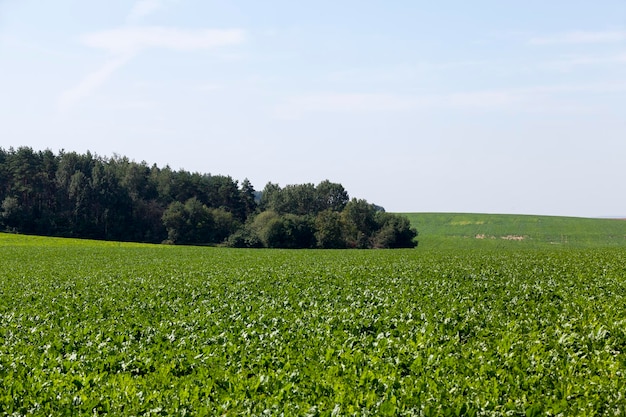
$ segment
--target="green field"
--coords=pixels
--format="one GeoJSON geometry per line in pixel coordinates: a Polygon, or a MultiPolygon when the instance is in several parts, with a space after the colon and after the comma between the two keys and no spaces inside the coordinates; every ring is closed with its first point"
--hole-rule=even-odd
{"type": "Polygon", "coordinates": [[[626,247],[626,220],[527,215],[491,214],[433,213],[409,213],[404,215],[408,217],[413,225],[419,232],[419,244],[431,248],[524,248],[547,249],[556,247],[579,248],[626,247]]]}
{"type": "Polygon", "coordinates": [[[456,416],[623,415],[626,409],[626,253],[622,248],[585,249],[558,247],[540,250],[443,249],[369,250],[254,250],[109,243],[0,234],[0,415],[275,415],[296,416],[391,415],[456,416]]]}

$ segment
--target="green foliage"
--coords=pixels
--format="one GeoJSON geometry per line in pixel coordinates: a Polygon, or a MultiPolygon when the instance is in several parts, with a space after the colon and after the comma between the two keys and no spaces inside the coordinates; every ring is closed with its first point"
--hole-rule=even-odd
{"type": "Polygon", "coordinates": [[[347,192],[341,184],[335,183],[326,180],[319,183],[316,189],[318,204],[318,211],[328,210],[338,212],[342,211],[345,207],[349,200],[349,197],[347,192]]]}
{"type": "Polygon", "coordinates": [[[362,199],[348,200],[348,194],[341,185],[325,180],[316,187],[312,184],[291,185],[281,188],[278,184],[268,183],[263,190],[259,206],[262,211],[245,225],[245,230],[237,232],[227,243],[230,247],[253,247],[259,243],[265,248],[310,248],[314,247],[330,249],[349,248],[406,248],[415,247],[417,233],[408,220],[398,215],[386,213],[381,208],[362,199]]]}
{"type": "Polygon", "coordinates": [[[316,243],[315,234],[315,226],[313,221],[310,216],[304,215],[286,214],[288,215],[283,216],[283,221],[285,236],[285,244],[284,248],[314,248],[316,243]]]}
{"type": "Polygon", "coordinates": [[[9,196],[2,201],[0,208],[0,218],[7,224],[18,224],[22,223],[21,217],[23,216],[22,212],[22,208],[17,198],[9,196]]]}
{"type": "Polygon", "coordinates": [[[213,228],[209,235],[209,242],[220,243],[226,240],[229,236],[240,228],[240,223],[233,213],[224,208],[213,208],[209,210],[213,220],[213,228]]]}
{"type": "Polygon", "coordinates": [[[147,242],[167,242],[175,244],[224,244],[234,247],[256,247],[279,248],[408,247],[416,245],[406,232],[388,222],[379,224],[373,216],[378,207],[360,199],[349,203],[348,194],[342,185],[325,180],[316,186],[312,184],[288,185],[283,188],[270,182],[264,188],[257,208],[255,189],[247,179],[240,185],[229,176],[194,173],[150,166],[144,162],[138,163],[117,155],[107,159],[90,154],[37,152],[26,146],[18,149],[0,150],[0,230],[31,234],[147,242]],[[321,212],[343,213],[342,219],[325,214],[318,218],[321,212]]]}
{"type": "Polygon", "coordinates": [[[354,248],[411,248],[417,245],[415,239],[417,232],[406,218],[396,214],[386,213],[375,206],[362,199],[352,199],[345,207],[341,214],[346,246],[354,248]]]}
{"type": "Polygon", "coordinates": [[[249,226],[250,234],[257,236],[259,242],[265,247],[272,247],[276,244],[280,243],[277,238],[282,237],[282,224],[280,215],[274,211],[270,210],[266,210],[256,215],[249,226]]]}
{"type": "Polygon", "coordinates": [[[410,221],[405,217],[393,214],[382,212],[376,212],[376,222],[379,226],[372,239],[374,247],[381,248],[411,248],[415,246],[414,240],[417,236],[417,231],[411,225],[410,221]]]}
{"type": "Polygon", "coordinates": [[[194,231],[187,221],[188,215],[184,204],[180,202],[176,201],[168,206],[163,215],[163,222],[168,231],[168,239],[171,243],[184,242],[187,240],[189,234],[194,232],[194,231]]]}
{"type": "Polygon", "coordinates": [[[626,409],[626,283],[624,276],[626,253],[623,249],[480,250],[314,251],[270,251],[109,243],[0,234],[0,415],[312,415],[328,416],[397,415],[445,416],[622,415],[626,409]]]}
{"type": "Polygon", "coordinates": [[[348,247],[367,248],[371,246],[370,238],[377,228],[376,218],[376,210],[373,205],[362,199],[357,199],[353,198],[346,206],[342,212],[342,216],[346,227],[347,243],[348,247]]]}
{"type": "Polygon", "coordinates": [[[241,185],[241,200],[243,209],[245,213],[244,220],[253,215],[256,210],[257,206],[255,195],[255,191],[250,181],[246,177],[241,185]]]}
{"type": "MultiPolygon", "coordinates": [[[[83,154],[60,152],[57,156],[48,150],[36,152],[26,147],[6,151],[0,147],[0,204],[5,204],[0,213],[0,229],[16,231],[22,233],[136,241],[161,242],[170,234],[183,236],[173,240],[183,242],[219,242],[233,232],[255,212],[254,189],[248,180],[240,185],[230,177],[177,171],[167,167],[148,166],[145,162],[137,163],[125,157],[102,158],[89,153],[83,154]],[[185,205],[194,198],[208,210],[215,222],[215,227],[209,230],[204,226],[192,225],[177,231],[168,230],[163,220],[166,210],[171,206],[171,210],[165,217],[172,220],[179,205],[172,206],[174,202],[185,205]],[[200,235],[193,237],[194,231],[200,235]]],[[[207,211],[199,206],[195,212],[207,211]]]]}
{"type": "MultiPolygon", "coordinates": [[[[352,199],[341,212],[328,208],[317,213],[315,217],[309,214],[282,213],[272,210],[263,211],[246,224],[243,231],[238,232],[226,242],[230,247],[254,247],[258,244],[267,248],[320,248],[329,249],[352,248],[411,248],[416,246],[415,238],[418,234],[406,218],[398,215],[377,211],[376,207],[363,200],[352,199]]],[[[270,183],[266,188],[271,193],[277,190],[270,183]]],[[[302,212],[296,208],[296,213],[302,212]]]]}
{"type": "Polygon", "coordinates": [[[348,202],[349,198],[347,193],[342,185],[325,180],[316,186],[312,184],[287,185],[282,189],[278,184],[268,183],[263,190],[260,205],[261,210],[266,211],[270,210],[280,214],[290,214],[316,216],[320,212],[324,210],[342,211],[348,202]]]}
{"type": "Polygon", "coordinates": [[[248,236],[255,236],[258,238],[249,240],[254,244],[259,241],[263,247],[270,248],[310,248],[315,246],[314,225],[308,216],[300,216],[292,214],[287,214],[281,215],[273,211],[269,210],[261,213],[255,217],[253,221],[248,227],[248,236]]]}
{"type": "Polygon", "coordinates": [[[183,204],[176,201],[170,204],[163,214],[163,222],[168,232],[168,239],[170,243],[187,244],[202,244],[219,243],[223,241],[232,233],[238,229],[239,224],[232,213],[221,208],[215,209],[209,208],[194,197],[188,200],[183,204]]]}
{"type": "Polygon", "coordinates": [[[328,209],[318,214],[315,220],[315,234],[317,246],[321,248],[336,249],[346,248],[346,241],[344,237],[344,229],[345,229],[341,214],[339,212],[328,209]]]}
{"type": "Polygon", "coordinates": [[[305,184],[293,185],[288,185],[281,190],[282,199],[281,200],[282,204],[272,208],[275,209],[274,210],[282,214],[292,214],[299,215],[316,214],[318,209],[317,204],[317,195],[315,186],[310,183],[305,184]]]}
{"type": "Polygon", "coordinates": [[[226,242],[226,246],[234,248],[263,248],[263,243],[260,239],[257,233],[251,229],[247,224],[246,226],[240,228],[233,233],[229,236],[226,242]]]}

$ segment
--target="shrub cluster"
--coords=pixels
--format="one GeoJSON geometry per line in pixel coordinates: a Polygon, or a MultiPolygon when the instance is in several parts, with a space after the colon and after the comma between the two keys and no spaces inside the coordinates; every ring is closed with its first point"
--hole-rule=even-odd
{"type": "Polygon", "coordinates": [[[262,211],[248,222],[236,233],[228,239],[228,245],[236,247],[303,248],[403,248],[416,246],[415,238],[418,234],[411,226],[407,218],[394,214],[387,213],[364,200],[354,198],[348,201],[348,196],[340,185],[325,181],[316,188],[309,184],[289,186],[281,190],[270,184],[276,191],[269,199],[264,191],[261,205],[262,211]],[[282,211],[279,206],[289,199],[280,196],[284,193],[290,194],[297,190],[303,192],[307,189],[311,191],[312,200],[322,204],[312,204],[317,210],[304,211],[300,210],[282,211]],[[331,186],[341,191],[342,199],[319,197],[319,190],[331,186]],[[328,200],[336,203],[327,205],[328,200]],[[318,198],[313,198],[317,192],[318,198]]]}

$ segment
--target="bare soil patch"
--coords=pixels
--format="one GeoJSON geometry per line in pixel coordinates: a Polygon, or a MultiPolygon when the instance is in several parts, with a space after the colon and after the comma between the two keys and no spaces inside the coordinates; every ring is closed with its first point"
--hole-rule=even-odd
{"type": "Polygon", "coordinates": [[[525,239],[525,237],[524,236],[514,235],[509,235],[505,236],[501,236],[501,239],[508,240],[513,240],[520,241],[525,239]]]}

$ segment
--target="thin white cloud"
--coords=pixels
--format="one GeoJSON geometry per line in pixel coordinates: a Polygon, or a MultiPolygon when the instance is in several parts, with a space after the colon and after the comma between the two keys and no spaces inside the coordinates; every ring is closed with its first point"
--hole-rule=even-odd
{"type": "Polygon", "coordinates": [[[103,49],[115,54],[126,53],[135,53],[142,49],[158,47],[179,50],[188,50],[205,49],[223,46],[241,44],[245,39],[245,32],[240,29],[211,29],[189,30],[156,26],[154,27],[125,27],[87,34],[81,37],[81,42],[86,45],[95,48],[103,49]]]}
{"type": "Polygon", "coordinates": [[[118,70],[139,53],[142,49],[153,48],[162,48],[187,51],[207,49],[223,46],[241,44],[245,39],[245,31],[238,29],[222,30],[212,29],[190,30],[162,27],[124,27],[82,35],[80,39],[84,45],[94,48],[108,51],[112,57],[100,68],[84,77],[77,85],[62,93],[58,101],[58,108],[62,111],[66,111],[78,102],[88,96],[110,78],[114,72],[118,70]]]}
{"type": "Polygon", "coordinates": [[[154,12],[162,8],[164,6],[160,0],[140,0],[135,3],[128,16],[126,20],[130,23],[133,23],[154,12]]]}
{"type": "Polygon", "coordinates": [[[550,69],[567,72],[573,70],[578,67],[583,66],[626,64],[626,52],[622,53],[606,55],[583,55],[564,57],[543,63],[540,68],[550,69]]]}
{"type": "Polygon", "coordinates": [[[157,101],[145,100],[132,100],[126,101],[121,102],[113,107],[120,110],[140,110],[153,109],[158,106],[159,103],[157,101]]]}
{"type": "MultiPolygon", "coordinates": [[[[626,92],[626,81],[583,84],[567,84],[547,86],[540,86],[512,89],[501,89],[446,93],[417,96],[409,96],[389,94],[352,94],[334,93],[312,94],[290,97],[275,108],[274,116],[279,119],[299,119],[310,113],[373,113],[419,111],[434,109],[447,109],[485,111],[515,110],[527,111],[550,110],[549,103],[569,94],[594,94],[626,92]]],[[[554,110],[577,110],[574,105],[554,110]]]]}
{"type": "Polygon", "coordinates": [[[529,42],[532,45],[570,44],[586,44],[607,43],[626,42],[626,31],[573,31],[575,32],[570,32],[531,38],[529,42]]]}
{"type": "Polygon", "coordinates": [[[502,90],[483,90],[485,91],[459,92],[413,96],[390,94],[353,94],[333,93],[313,94],[291,97],[275,108],[274,115],[280,119],[299,119],[309,113],[370,113],[397,113],[409,111],[446,108],[455,109],[470,109],[483,110],[496,108],[501,109],[523,101],[530,91],[502,90]]]}
{"type": "Polygon", "coordinates": [[[289,98],[275,109],[274,115],[280,119],[298,119],[306,113],[319,112],[342,113],[385,112],[392,112],[406,110],[414,107],[415,103],[414,99],[392,94],[359,94],[361,93],[351,94],[331,92],[329,93],[322,93],[302,95],[289,98]]]}
{"type": "Polygon", "coordinates": [[[495,90],[491,91],[487,90],[485,91],[465,92],[461,92],[438,96],[429,97],[424,100],[423,104],[427,106],[455,108],[469,108],[478,109],[501,108],[507,107],[513,104],[521,102],[524,98],[524,93],[519,91],[509,90],[495,90]]]}
{"type": "Polygon", "coordinates": [[[99,69],[85,76],[78,84],[62,93],[58,100],[58,107],[60,111],[65,112],[75,104],[89,95],[100,86],[116,71],[129,61],[133,57],[130,55],[122,55],[109,60],[99,69]]]}
{"type": "Polygon", "coordinates": [[[590,93],[594,94],[601,93],[621,92],[626,91],[626,81],[608,81],[604,82],[581,84],[565,84],[550,86],[542,86],[525,89],[521,89],[520,91],[526,91],[530,93],[590,93]]]}
{"type": "Polygon", "coordinates": [[[221,84],[211,83],[204,83],[206,84],[202,84],[197,87],[198,91],[205,92],[211,92],[223,89],[225,87],[221,84]]]}
{"type": "MultiPolygon", "coordinates": [[[[554,99],[560,102],[565,98],[572,104],[576,104],[571,98],[571,94],[591,94],[620,93],[626,91],[626,81],[579,84],[568,84],[537,86],[531,87],[464,92],[460,92],[424,97],[420,104],[425,107],[438,107],[479,110],[500,110],[511,109],[525,111],[545,110],[554,99]]],[[[576,109],[573,105],[568,108],[576,109]]]]}

